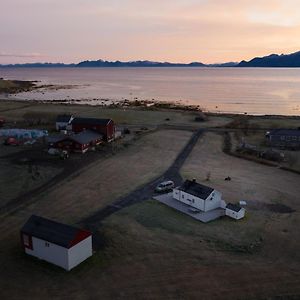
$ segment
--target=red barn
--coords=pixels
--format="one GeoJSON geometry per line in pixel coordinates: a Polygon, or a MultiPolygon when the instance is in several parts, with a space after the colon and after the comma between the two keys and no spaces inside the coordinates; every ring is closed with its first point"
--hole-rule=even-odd
{"type": "Polygon", "coordinates": [[[106,141],[110,141],[114,139],[115,133],[115,125],[113,120],[109,119],[87,118],[74,118],[71,123],[72,129],[72,131],[76,133],[81,132],[88,129],[91,130],[95,131],[104,135],[104,140],[106,141]]]}
{"type": "Polygon", "coordinates": [[[75,152],[85,153],[91,147],[97,145],[101,143],[103,139],[103,134],[98,133],[90,130],[86,130],[77,134],[69,135],[71,136],[63,135],[55,136],[47,138],[48,146],[49,148],[53,148],[65,150],[75,152]]]}

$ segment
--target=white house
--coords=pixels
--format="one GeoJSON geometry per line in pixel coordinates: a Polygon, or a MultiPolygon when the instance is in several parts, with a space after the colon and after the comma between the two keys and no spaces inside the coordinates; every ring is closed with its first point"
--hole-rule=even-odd
{"type": "Polygon", "coordinates": [[[75,116],[71,115],[63,114],[65,115],[58,115],[56,121],[56,130],[58,131],[62,130],[66,130],[69,124],[71,124],[71,123],[75,116]]]}
{"type": "Polygon", "coordinates": [[[173,198],[194,208],[201,211],[205,212],[213,210],[219,208],[225,208],[225,203],[222,199],[222,194],[216,190],[210,187],[201,184],[196,182],[195,180],[191,181],[187,179],[182,186],[173,189],[173,198]]]}
{"type": "Polygon", "coordinates": [[[92,255],[92,236],[91,232],[60,223],[44,218],[38,216],[32,215],[21,229],[21,238],[22,244],[26,253],[61,267],[68,271],[70,270],[85,260],[92,255]]]}
{"type": "Polygon", "coordinates": [[[225,212],[226,216],[228,216],[237,220],[242,219],[245,215],[245,208],[243,208],[240,206],[236,204],[229,203],[226,205],[226,209],[225,212]]]}

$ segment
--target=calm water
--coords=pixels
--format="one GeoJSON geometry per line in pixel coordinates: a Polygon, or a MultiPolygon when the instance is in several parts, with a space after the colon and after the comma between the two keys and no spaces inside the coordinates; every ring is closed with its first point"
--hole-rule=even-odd
{"type": "MultiPolygon", "coordinates": [[[[216,68],[94,68],[32,69],[25,69],[0,69],[0,76],[9,79],[32,80],[39,80],[44,84],[78,85],[76,88],[41,92],[23,93],[10,98],[46,100],[75,99],[86,100],[106,98],[116,100],[127,99],[132,100],[136,97],[140,99],[167,101],[179,101],[183,103],[197,104],[207,110],[214,111],[262,114],[300,115],[300,69],[216,68]]],[[[101,100],[96,100],[92,103],[97,103],[101,100]]]]}

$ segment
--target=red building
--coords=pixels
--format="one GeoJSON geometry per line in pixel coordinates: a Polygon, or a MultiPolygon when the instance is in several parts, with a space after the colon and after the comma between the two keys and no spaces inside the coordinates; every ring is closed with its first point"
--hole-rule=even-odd
{"type": "Polygon", "coordinates": [[[90,130],[86,130],[76,134],[68,136],[66,135],[61,135],[52,137],[48,137],[47,141],[48,143],[48,147],[50,148],[54,148],[64,150],[66,150],[70,152],[76,152],[85,153],[89,148],[99,144],[102,142],[103,138],[103,134],[98,133],[90,130]]]}
{"type": "Polygon", "coordinates": [[[105,142],[106,141],[110,141],[114,139],[115,133],[115,125],[113,120],[109,119],[87,118],[74,118],[71,123],[73,133],[78,133],[88,129],[103,134],[105,142]]]}

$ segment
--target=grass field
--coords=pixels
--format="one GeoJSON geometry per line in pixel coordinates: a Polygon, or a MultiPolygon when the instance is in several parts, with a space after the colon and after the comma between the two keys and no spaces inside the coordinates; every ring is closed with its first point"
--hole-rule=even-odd
{"type": "Polygon", "coordinates": [[[0,101],[0,116],[4,117],[8,120],[20,123],[24,122],[24,115],[30,113],[37,114],[39,113],[45,117],[45,113],[48,113],[48,118],[51,119],[58,114],[69,113],[82,116],[89,117],[111,118],[118,124],[125,124],[155,126],[164,124],[169,125],[187,125],[196,127],[208,127],[221,126],[227,123],[231,120],[229,117],[217,116],[210,116],[207,122],[195,122],[194,120],[197,113],[189,111],[163,110],[146,110],[138,108],[112,108],[98,107],[86,105],[61,105],[47,104],[31,103],[11,101],[0,101]]]}
{"type": "MultiPolygon", "coordinates": [[[[180,171],[185,178],[194,178],[221,191],[227,202],[248,201],[246,217],[240,221],[223,218],[207,224],[201,223],[151,199],[126,208],[105,219],[98,231],[103,240],[104,247],[85,262],[69,273],[59,268],[25,255],[20,246],[19,229],[31,214],[37,214],[70,224],[75,224],[138,187],[161,174],[167,169],[190,138],[193,133],[185,130],[167,129],[150,132],[139,136],[132,133],[126,140],[123,150],[99,158],[93,163],[82,168],[52,187],[33,197],[25,207],[0,217],[0,299],[204,299],[277,299],[300,299],[300,238],[298,232],[300,224],[299,175],[223,154],[223,135],[207,131],[200,139],[180,171]],[[204,181],[210,171],[210,182],[204,181]],[[291,212],[286,213],[282,208],[290,208],[291,212]],[[233,181],[223,181],[229,175],[233,181]]],[[[64,112],[71,112],[87,116],[112,117],[118,122],[129,124],[138,128],[145,125],[150,128],[164,124],[195,126],[224,126],[231,118],[214,116],[207,123],[196,123],[192,112],[108,109],[85,106],[75,106],[32,104],[13,102],[9,104],[0,101],[0,114],[10,121],[14,120],[22,124],[24,113],[44,113],[50,110],[52,115],[64,112]]],[[[1,156],[0,167],[2,201],[6,201],[21,193],[28,176],[28,166],[24,168],[1,156]]],[[[43,165],[40,170],[48,176],[57,171],[43,165]]],[[[5,154],[18,155],[16,148],[7,148],[5,154]]]]}
{"type": "Polygon", "coordinates": [[[296,299],[300,294],[299,218],[298,187],[298,177],[294,174],[228,156],[222,153],[222,136],[210,133],[198,142],[182,171],[186,177],[196,177],[200,182],[205,176],[209,169],[212,175],[210,185],[215,186],[223,192],[226,200],[233,201],[246,197],[249,202],[247,217],[239,222],[224,218],[208,224],[200,223],[153,200],[137,204],[122,210],[106,219],[99,231],[103,238],[105,247],[90,259],[69,273],[48,264],[26,256],[21,251],[18,239],[18,228],[31,212],[38,212],[66,222],[77,222],[79,210],[84,214],[99,208],[108,203],[121,194],[148,180],[165,169],[189,137],[188,132],[168,131],[151,133],[139,140],[137,144],[89,170],[85,170],[80,176],[64,182],[27,209],[6,217],[1,221],[0,262],[2,273],[0,283],[7,288],[1,290],[2,298],[19,299],[19,294],[24,299],[50,299],[54,298],[91,299],[197,299],[287,299],[296,299]],[[295,209],[295,213],[281,214],[268,209],[261,209],[257,202],[283,203],[295,209]],[[100,185],[105,186],[105,181],[114,184],[111,190],[100,189],[100,185]],[[234,179],[230,182],[224,182],[224,172],[234,179]],[[177,144],[170,146],[170,140],[174,140],[175,135],[178,139],[177,144]],[[134,159],[136,167],[128,173],[128,166],[132,165],[134,159]],[[72,189],[76,189],[77,194],[68,195],[72,189]],[[97,177],[90,182],[86,178],[97,177]],[[280,184],[283,180],[285,189],[280,184]],[[166,160],[159,159],[163,155],[166,160]],[[249,183],[250,191],[245,183],[249,183]]]}

